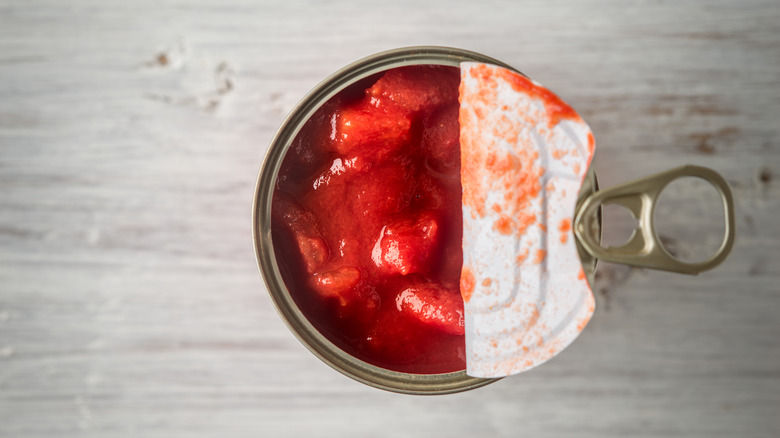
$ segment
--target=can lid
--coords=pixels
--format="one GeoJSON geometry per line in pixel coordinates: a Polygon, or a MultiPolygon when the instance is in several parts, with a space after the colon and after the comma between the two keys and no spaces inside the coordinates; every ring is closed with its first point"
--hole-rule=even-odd
{"type": "Polygon", "coordinates": [[[461,282],[465,314],[467,374],[476,377],[501,377],[528,370],[550,359],[571,343],[588,323],[595,309],[595,301],[582,266],[572,228],[578,196],[594,152],[595,142],[590,128],[573,109],[545,87],[512,70],[490,64],[466,62],[461,64],[460,107],[461,178],[463,187],[463,266],[461,282]]]}

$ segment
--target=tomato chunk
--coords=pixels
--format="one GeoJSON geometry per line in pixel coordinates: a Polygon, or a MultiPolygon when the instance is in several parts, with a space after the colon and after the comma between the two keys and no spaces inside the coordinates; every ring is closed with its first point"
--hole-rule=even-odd
{"type": "Polygon", "coordinates": [[[334,150],[341,155],[356,154],[377,158],[382,158],[403,147],[409,140],[412,123],[409,115],[405,112],[393,107],[378,108],[368,101],[361,101],[356,104],[345,108],[340,111],[337,118],[334,142],[334,150]]]}
{"type": "Polygon", "coordinates": [[[437,66],[427,66],[423,65],[399,69],[394,69],[389,71],[371,87],[366,92],[367,96],[376,99],[379,105],[391,103],[410,111],[432,110],[447,102],[457,102],[458,94],[459,76],[453,76],[448,69],[437,66]]]}
{"type": "Polygon", "coordinates": [[[424,133],[422,139],[422,145],[427,165],[433,170],[439,173],[447,173],[460,168],[459,130],[458,119],[459,105],[453,103],[441,108],[426,118],[424,133]]]}
{"type": "Polygon", "coordinates": [[[342,306],[347,304],[349,292],[355,287],[360,279],[360,270],[354,267],[341,267],[334,270],[313,274],[312,278],[314,287],[323,297],[332,298],[337,298],[342,306]]]}
{"type": "Polygon", "coordinates": [[[278,222],[290,232],[303,260],[303,264],[307,272],[312,273],[328,260],[329,252],[327,244],[318,231],[315,216],[284,195],[278,194],[273,197],[273,221],[278,222]]]}
{"type": "Polygon", "coordinates": [[[429,268],[439,241],[439,223],[432,213],[425,213],[416,218],[400,220],[383,227],[381,234],[372,251],[372,259],[377,267],[381,270],[388,273],[395,273],[405,275],[413,273],[425,273],[429,268]]]}
{"type": "Polygon", "coordinates": [[[399,310],[415,317],[420,321],[446,333],[456,335],[464,335],[464,317],[463,302],[457,286],[445,286],[437,284],[422,284],[406,288],[396,297],[396,304],[399,310]]]}
{"type": "Polygon", "coordinates": [[[355,176],[350,188],[351,207],[356,218],[365,217],[379,217],[399,212],[409,205],[414,188],[413,169],[401,163],[387,163],[373,168],[369,171],[355,176]]]}

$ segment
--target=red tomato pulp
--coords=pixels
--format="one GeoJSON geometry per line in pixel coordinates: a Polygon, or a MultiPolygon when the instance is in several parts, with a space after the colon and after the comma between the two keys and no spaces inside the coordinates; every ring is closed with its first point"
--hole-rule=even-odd
{"type": "Polygon", "coordinates": [[[427,65],[395,68],[350,86],[329,101],[305,124],[290,148],[281,166],[272,205],[272,236],[278,263],[286,284],[297,305],[321,333],[345,351],[362,360],[395,371],[426,374],[465,370],[463,304],[458,285],[462,263],[462,225],[458,107],[459,68],[427,65]]]}

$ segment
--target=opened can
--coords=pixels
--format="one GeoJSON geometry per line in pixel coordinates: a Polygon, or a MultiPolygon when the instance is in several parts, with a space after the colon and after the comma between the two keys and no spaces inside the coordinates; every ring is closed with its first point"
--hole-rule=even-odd
{"type": "MultiPolygon", "coordinates": [[[[694,166],[687,166],[612,189],[599,191],[595,174],[590,168],[579,192],[577,211],[572,225],[584,274],[592,281],[598,259],[691,274],[713,267],[725,258],[733,242],[733,203],[728,185],[714,171],[694,166]],[[705,263],[687,264],[675,259],[664,250],[652,228],[654,202],[666,184],[681,176],[694,176],[709,180],[722,195],[726,213],[726,235],[717,254],[705,263]],[[601,224],[601,204],[618,203],[628,208],[640,221],[639,230],[626,245],[619,248],[604,248],[600,246],[601,224]]],[[[494,65],[517,71],[502,62],[479,54],[458,49],[435,47],[413,47],[383,52],[353,63],[326,79],[307,95],[288,116],[272,142],[258,178],[253,208],[253,234],[258,264],[271,297],[281,317],[300,341],[319,358],[343,374],[368,385],[387,390],[412,394],[444,394],[472,389],[498,380],[470,377],[463,371],[432,374],[419,374],[395,371],[373,365],[346,352],[323,335],[299,308],[284,281],[277,259],[271,230],[273,198],[283,160],[305,123],[334,96],[351,85],[389,69],[414,65],[435,65],[457,67],[464,62],[476,62],[494,65]]]]}

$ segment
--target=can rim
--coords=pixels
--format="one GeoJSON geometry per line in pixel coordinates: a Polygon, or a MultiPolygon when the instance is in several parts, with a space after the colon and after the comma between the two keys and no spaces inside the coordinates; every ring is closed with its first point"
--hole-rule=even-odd
{"type": "MultiPolygon", "coordinates": [[[[296,305],[283,280],[276,259],[271,236],[271,202],[280,166],[292,142],[304,124],[320,106],[346,87],[359,80],[388,69],[410,65],[429,64],[453,66],[458,67],[461,62],[479,62],[497,65],[522,74],[516,69],[496,59],[474,52],[450,47],[430,46],[413,46],[384,51],[364,58],[350,64],[327,77],[302,98],[285,119],[271,142],[259,173],[255,189],[252,209],[252,231],[256,261],[277,312],[290,330],[302,344],[318,358],[339,372],[355,380],[370,386],[394,392],[423,395],[444,394],[466,391],[492,383],[501,379],[493,378],[479,378],[468,376],[464,370],[452,373],[430,374],[405,373],[381,368],[358,359],[342,350],[318,331],[296,305]]],[[[592,171],[588,175],[592,175],[591,188],[596,189],[595,176],[592,171]]]]}

